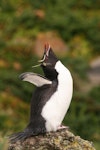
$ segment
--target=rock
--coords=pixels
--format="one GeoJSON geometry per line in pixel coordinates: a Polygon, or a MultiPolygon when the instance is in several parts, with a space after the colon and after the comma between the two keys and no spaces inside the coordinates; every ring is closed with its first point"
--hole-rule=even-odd
{"type": "Polygon", "coordinates": [[[81,138],[78,136],[76,136],[67,129],[63,129],[61,130],[60,130],[56,132],[51,132],[47,133],[44,135],[40,135],[32,137],[31,137],[27,139],[23,142],[17,141],[19,142],[14,143],[10,143],[9,146],[8,150],[97,150],[93,147],[92,142],[90,142],[81,138]]]}

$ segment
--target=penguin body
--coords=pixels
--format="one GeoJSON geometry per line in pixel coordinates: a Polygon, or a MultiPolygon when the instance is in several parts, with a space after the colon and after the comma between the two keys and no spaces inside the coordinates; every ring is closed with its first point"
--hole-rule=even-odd
{"type": "Polygon", "coordinates": [[[33,84],[37,87],[34,92],[31,101],[30,115],[30,119],[29,123],[23,132],[16,133],[10,136],[10,140],[11,142],[15,142],[18,140],[23,140],[31,136],[34,136],[39,134],[43,134],[50,131],[58,131],[56,130],[60,127],[66,113],[69,107],[71,101],[73,90],[73,81],[70,73],[68,69],[62,64],[60,60],[58,60],[52,50],[48,44],[45,47],[44,56],[43,54],[43,59],[40,61],[45,77],[42,76],[34,73],[28,72],[24,73],[20,75],[20,79],[24,81],[27,81],[33,84]]]}
{"type": "Polygon", "coordinates": [[[73,89],[69,87],[72,86],[72,80],[69,70],[59,61],[58,61],[55,66],[56,71],[58,72],[58,76],[57,78],[58,82],[57,89],[52,95],[45,105],[42,110],[42,111],[41,115],[42,113],[43,118],[45,118],[46,122],[46,127],[47,131],[56,131],[57,129],[61,124],[68,109],[71,101],[72,95],[72,91],[73,89]]]}

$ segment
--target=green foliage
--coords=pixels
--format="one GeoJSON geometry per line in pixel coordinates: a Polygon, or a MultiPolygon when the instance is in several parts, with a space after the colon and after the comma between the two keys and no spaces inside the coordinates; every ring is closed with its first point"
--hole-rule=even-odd
{"type": "Polygon", "coordinates": [[[3,37],[7,36],[11,38],[14,34],[20,30],[18,29],[24,30],[24,32],[34,28],[38,29],[38,31],[57,30],[64,40],[70,41],[70,39],[77,35],[81,35],[85,37],[91,46],[94,54],[98,54],[99,53],[100,45],[99,38],[100,40],[99,26],[100,14],[99,16],[100,11],[99,10],[100,6],[100,2],[97,0],[95,4],[93,0],[85,1],[87,0],[80,2],[76,0],[65,1],[67,0],[60,1],[62,0],[48,1],[35,1],[29,0],[31,1],[25,1],[24,3],[20,2],[19,1],[15,7],[15,4],[10,0],[6,2],[2,0],[1,3],[1,11],[0,18],[1,26],[4,30],[3,35],[3,37]],[[35,10],[39,10],[38,9],[43,11],[45,15],[44,16],[43,18],[42,18],[38,16],[37,15],[35,10]]]}
{"type": "Polygon", "coordinates": [[[89,66],[88,65],[87,61],[84,61],[84,57],[79,57],[73,58],[70,56],[68,56],[62,59],[62,60],[64,64],[68,67],[68,65],[71,69],[72,67],[72,71],[77,73],[80,77],[80,78],[85,79],[86,79],[86,75],[87,74],[83,73],[87,71],[89,66]]]}
{"type": "Polygon", "coordinates": [[[50,29],[57,30],[64,40],[65,40],[69,41],[73,36],[81,34],[87,39],[92,46],[94,50],[97,54],[100,48],[100,44],[99,41],[100,37],[99,30],[99,24],[100,16],[98,15],[100,12],[98,12],[98,8],[100,8],[100,2],[98,1],[97,0],[95,4],[93,0],[78,2],[80,1],[72,0],[68,1],[64,0],[65,1],[58,0],[54,0],[56,1],[44,1],[43,0],[42,5],[40,1],[36,2],[32,2],[34,3],[34,6],[33,7],[37,5],[37,8],[40,9],[44,9],[46,13],[45,15],[46,15],[43,21],[45,21],[41,24],[40,28],[43,30],[47,30],[50,29]],[[90,11],[92,8],[93,13],[90,11]]]}
{"type": "Polygon", "coordinates": [[[98,103],[100,107],[100,86],[96,86],[98,87],[94,87],[89,93],[89,94],[92,98],[93,99],[95,104],[98,105],[98,103]]]}
{"type": "Polygon", "coordinates": [[[27,61],[27,57],[26,60],[24,57],[23,61],[21,57],[19,57],[20,62],[24,61],[23,62],[21,65],[23,65],[23,70],[20,71],[19,69],[19,71],[15,70],[13,66],[13,60],[14,62],[15,58],[16,57],[16,61],[17,61],[17,57],[16,56],[14,58],[14,54],[13,56],[7,53],[6,56],[5,56],[2,58],[9,57],[7,58],[9,62],[10,63],[11,63],[10,67],[1,69],[0,76],[0,77],[2,80],[0,82],[0,90],[3,91],[8,91],[12,93],[18,97],[19,97],[27,101],[31,100],[30,99],[30,91],[32,92],[34,88],[34,86],[28,83],[21,83],[23,82],[19,79],[19,75],[25,71],[27,70],[28,71],[33,71],[33,69],[29,66],[32,66],[33,62],[33,58],[31,59],[30,57],[30,61],[27,61]],[[22,93],[27,93],[25,94],[22,93]],[[27,94],[27,98],[26,96],[27,94]],[[27,62],[29,63],[26,63],[27,62]],[[25,64],[27,65],[24,65],[25,64]]]}
{"type": "Polygon", "coordinates": [[[7,150],[8,148],[8,143],[6,138],[4,139],[0,137],[0,150],[7,150]]]}

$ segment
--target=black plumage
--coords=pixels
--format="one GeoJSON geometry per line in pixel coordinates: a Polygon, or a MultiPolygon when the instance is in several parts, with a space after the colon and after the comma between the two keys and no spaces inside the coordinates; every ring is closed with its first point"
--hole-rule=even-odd
{"type": "MultiPolygon", "coordinates": [[[[56,91],[58,83],[57,76],[58,74],[54,68],[55,65],[58,59],[57,59],[52,50],[53,49],[49,49],[49,55],[47,56],[48,47],[49,46],[45,47],[45,51],[43,57],[45,57],[44,61],[42,63],[41,61],[41,66],[44,72],[45,77],[42,77],[41,75],[30,73],[24,73],[20,75],[20,79],[22,80],[26,79],[29,75],[35,75],[41,79],[41,80],[44,79],[51,81],[52,81],[52,84],[48,84],[48,83],[41,86],[36,87],[35,91],[33,93],[31,101],[30,113],[30,117],[29,122],[27,126],[22,132],[16,133],[10,136],[9,138],[12,143],[17,141],[20,140],[24,140],[29,137],[32,136],[40,134],[42,134],[46,133],[46,129],[45,124],[46,120],[43,118],[41,114],[43,107],[53,94],[56,91]]],[[[28,80],[30,80],[29,78],[28,80]]]]}

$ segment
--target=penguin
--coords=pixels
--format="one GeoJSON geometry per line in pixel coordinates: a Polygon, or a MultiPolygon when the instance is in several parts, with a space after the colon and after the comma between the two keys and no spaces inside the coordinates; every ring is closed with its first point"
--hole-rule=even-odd
{"type": "Polygon", "coordinates": [[[33,93],[31,101],[30,110],[30,115],[29,122],[25,129],[21,132],[20,132],[13,134],[9,137],[10,141],[10,142],[14,143],[18,141],[18,140],[22,141],[28,138],[28,137],[35,136],[40,134],[44,134],[48,132],[54,131],[54,132],[62,128],[62,122],[69,107],[71,102],[73,91],[73,81],[72,76],[70,72],[62,63],[56,56],[53,51],[49,44],[46,44],[44,49],[44,53],[42,58],[39,62],[39,64],[42,68],[44,73],[44,76],[37,74],[38,73],[28,72],[22,73],[19,77],[22,81],[26,81],[31,83],[35,85],[36,87],[35,91],[33,93]]]}

